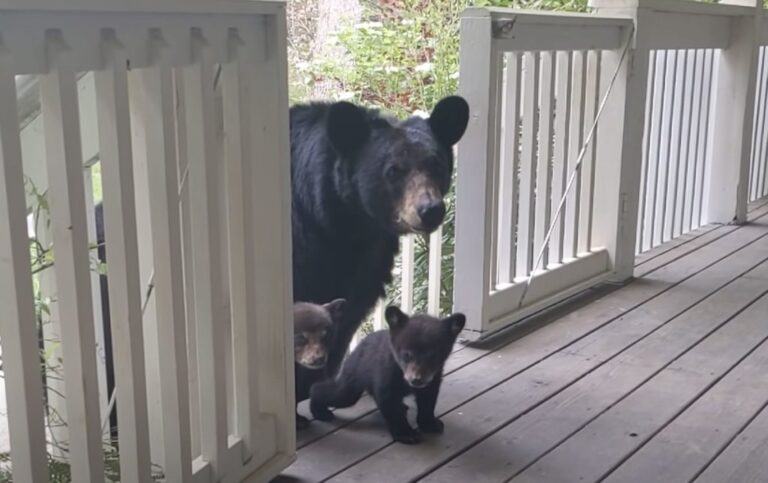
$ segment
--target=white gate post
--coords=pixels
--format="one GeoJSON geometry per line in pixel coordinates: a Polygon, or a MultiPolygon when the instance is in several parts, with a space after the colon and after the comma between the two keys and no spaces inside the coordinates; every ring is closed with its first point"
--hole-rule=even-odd
{"type": "Polygon", "coordinates": [[[721,3],[754,7],[754,14],[732,18],[729,48],[722,50],[716,79],[715,104],[713,127],[714,136],[708,189],[705,204],[706,222],[728,223],[733,222],[742,223],[746,221],[747,210],[749,169],[755,99],[760,25],[762,12],[761,0],[725,0],[721,3]]]}
{"type": "Polygon", "coordinates": [[[460,93],[472,107],[467,131],[458,146],[457,179],[457,199],[462,199],[456,206],[454,295],[454,309],[467,315],[468,324],[465,330],[476,332],[482,331],[486,321],[484,310],[491,286],[490,265],[496,263],[493,247],[495,217],[494,196],[498,127],[498,110],[501,103],[497,101],[500,67],[500,55],[494,47],[492,37],[492,20],[489,12],[482,9],[468,9],[462,16],[460,30],[462,40],[460,50],[460,93]]]}
{"type": "Polygon", "coordinates": [[[638,0],[591,0],[590,5],[600,14],[634,17],[635,28],[626,57],[622,60],[622,49],[603,52],[601,69],[600,96],[604,95],[618,67],[618,75],[598,124],[597,139],[597,159],[595,169],[595,208],[593,231],[593,246],[604,246],[611,256],[612,272],[611,280],[617,282],[632,278],[635,258],[638,209],[641,178],[642,152],[649,56],[649,51],[643,39],[643,22],[647,11],[638,5],[638,0]]]}

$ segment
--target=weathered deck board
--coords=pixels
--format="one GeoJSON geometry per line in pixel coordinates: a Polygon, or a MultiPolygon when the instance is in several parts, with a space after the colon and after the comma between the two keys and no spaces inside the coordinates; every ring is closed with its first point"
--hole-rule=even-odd
{"type": "MultiPolygon", "coordinates": [[[[664,249],[650,251],[638,258],[638,280],[619,289],[595,291],[580,300],[578,308],[566,305],[547,315],[542,320],[492,340],[484,345],[463,348],[454,353],[437,408],[446,424],[446,433],[415,447],[393,444],[368,397],[351,409],[337,412],[338,420],[332,424],[313,423],[312,429],[298,437],[303,444],[297,462],[281,477],[287,481],[403,481],[422,477],[434,481],[503,480],[538,462],[542,463],[580,430],[617,402],[630,401],[632,394],[673,368],[678,358],[729,328],[729,319],[768,289],[765,279],[768,263],[743,277],[768,256],[768,203],[753,205],[751,216],[760,220],[755,225],[707,227],[664,249]],[[498,440],[498,435],[509,431],[513,441],[536,436],[530,441],[537,446],[532,452],[498,440]]],[[[647,436],[670,424],[670,420],[695,400],[698,392],[688,392],[672,413],[641,436],[647,436]]],[[[603,473],[630,457],[645,440],[636,436],[634,446],[617,454],[603,473]]],[[[722,436],[718,447],[710,449],[712,459],[738,428],[722,436]]],[[[724,357],[719,375],[730,369],[736,361],[724,357]]],[[[746,426],[749,409],[730,424],[746,426]]],[[[744,343],[758,344],[759,340],[753,333],[744,343]]]]}

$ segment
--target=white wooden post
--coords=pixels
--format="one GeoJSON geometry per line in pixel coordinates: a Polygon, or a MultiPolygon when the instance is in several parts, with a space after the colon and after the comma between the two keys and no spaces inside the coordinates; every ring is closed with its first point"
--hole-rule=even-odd
{"type": "MultiPolygon", "coordinates": [[[[730,45],[721,51],[718,71],[716,77],[713,133],[714,137],[708,189],[705,201],[706,222],[728,223],[733,222],[741,223],[746,222],[748,195],[749,168],[755,105],[756,83],[762,8],[754,8],[753,15],[734,17],[731,22],[730,45]]],[[[726,0],[721,3],[758,7],[763,0],[726,0]]]]}
{"type": "Polygon", "coordinates": [[[642,26],[645,14],[644,9],[638,8],[636,0],[594,0],[589,4],[601,14],[632,16],[635,20],[635,29],[633,41],[620,67],[622,50],[607,51],[602,54],[600,93],[602,97],[616,69],[620,69],[612,92],[609,97],[598,126],[596,147],[597,157],[594,169],[595,183],[594,205],[601,208],[595,210],[593,226],[593,246],[608,248],[613,268],[612,281],[623,281],[632,278],[636,248],[637,223],[642,161],[642,152],[649,59],[649,49],[644,45],[642,26]]]}
{"type": "Polygon", "coordinates": [[[459,91],[471,107],[468,128],[458,147],[459,157],[457,180],[457,199],[461,200],[456,209],[455,272],[462,275],[454,278],[454,310],[465,312],[468,320],[467,330],[481,331],[485,316],[484,312],[491,284],[490,265],[496,263],[492,247],[495,236],[493,228],[496,215],[493,192],[495,183],[494,171],[496,166],[499,108],[502,103],[497,101],[500,73],[500,54],[492,44],[492,23],[490,13],[481,9],[469,9],[462,15],[460,30],[462,40],[460,50],[460,82],[459,91]]]}

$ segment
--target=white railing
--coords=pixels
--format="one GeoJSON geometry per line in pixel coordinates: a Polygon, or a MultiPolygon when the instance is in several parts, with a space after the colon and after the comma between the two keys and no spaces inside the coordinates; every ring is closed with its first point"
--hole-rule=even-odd
{"type": "Polygon", "coordinates": [[[705,178],[711,157],[713,78],[718,69],[719,52],[711,49],[689,49],[685,50],[652,50],[650,54],[643,150],[643,161],[637,235],[637,252],[643,252],[699,227],[707,222],[703,209],[707,186],[705,178]]]}
{"type": "Polygon", "coordinates": [[[289,463],[294,454],[290,258],[290,227],[285,14],[281,1],[188,1],[144,2],[92,1],[63,2],[7,0],[0,2],[0,298],[0,331],[14,481],[48,481],[49,457],[70,465],[72,481],[103,481],[115,471],[104,467],[106,455],[118,454],[120,481],[148,481],[153,473],[169,481],[238,481],[250,476],[267,481],[289,463]],[[99,333],[101,309],[89,245],[96,240],[90,172],[99,165],[103,198],[114,386],[109,392],[98,355],[105,336],[99,333]],[[31,276],[27,219],[33,201],[25,197],[25,174],[47,197],[51,221],[32,228],[33,235],[54,247],[51,268],[31,276]],[[42,117],[31,121],[29,111],[18,119],[16,76],[36,76],[42,117]],[[61,358],[63,381],[40,369],[38,317],[44,315],[45,357],[61,358]],[[105,439],[110,404],[117,407],[117,443],[105,439]],[[36,299],[47,300],[46,314],[36,313],[36,299]],[[51,425],[54,414],[63,424],[51,425]]]}
{"type": "MultiPolygon", "coordinates": [[[[752,201],[768,196],[768,45],[760,47],[757,89],[758,94],[754,120],[753,142],[751,153],[749,192],[751,202],[752,201]]],[[[764,43],[768,44],[768,39],[764,39],[764,43]]]]}
{"type": "Polygon", "coordinates": [[[707,223],[745,221],[751,158],[753,199],[766,169],[759,155],[766,144],[764,127],[759,127],[766,110],[757,94],[765,89],[765,61],[760,61],[758,46],[766,40],[768,25],[762,18],[762,4],[755,0],[736,0],[740,5],[715,5],[682,0],[592,0],[597,15],[539,13],[501,9],[468,9],[461,20],[460,91],[469,101],[473,113],[468,130],[459,146],[454,300],[455,308],[468,313],[467,339],[483,337],[603,280],[620,282],[632,276],[635,255],[707,223]],[[587,142],[597,114],[596,136],[587,142]]]}

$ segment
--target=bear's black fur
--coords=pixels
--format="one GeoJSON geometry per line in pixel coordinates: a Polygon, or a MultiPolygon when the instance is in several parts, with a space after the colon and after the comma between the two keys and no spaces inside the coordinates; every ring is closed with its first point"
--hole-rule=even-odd
{"type": "Polygon", "coordinates": [[[328,372],[336,373],[353,335],[366,315],[384,293],[384,286],[390,282],[394,258],[399,248],[398,237],[405,233],[429,233],[441,224],[446,210],[442,199],[449,189],[453,165],[452,146],[461,138],[467,125],[469,112],[467,103],[461,97],[447,97],[438,103],[428,119],[413,117],[401,122],[382,116],[378,111],[362,108],[346,102],[299,105],[290,110],[292,181],[293,274],[294,300],[323,303],[339,298],[347,299],[343,320],[336,332],[328,363],[328,372]]]}
{"type": "MultiPolygon", "coordinates": [[[[295,303],[293,307],[294,331],[294,349],[296,400],[297,403],[309,397],[309,381],[316,380],[324,376],[330,345],[335,327],[341,318],[345,301],[344,299],[338,299],[323,305],[300,302],[295,303]]],[[[296,413],[296,428],[304,428],[310,421],[296,413]]]]}
{"type": "Polygon", "coordinates": [[[444,363],[450,354],[454,343],[465,322],[465,315],[458,313],[441,320],[425,315],[408,316],[395,307],[389,307],[386,312],[386,319],[391,329],[376,332],[367,336],[345,361],[338,378],[317,383],[311,388],[311,411],[315,418],[326,421],[334,418],[328,407],[341,408],[354,405],[365,390],[373,396],[393,438],[408,445],[420,442],[420,434],[409,425],[406,415],[407,409],[402,399],[411,393],[415,395],[417,406],[417,425],[423,433],[440,433],[443,429],[443,423],[433,415],[440,387],[444,363]]]}

